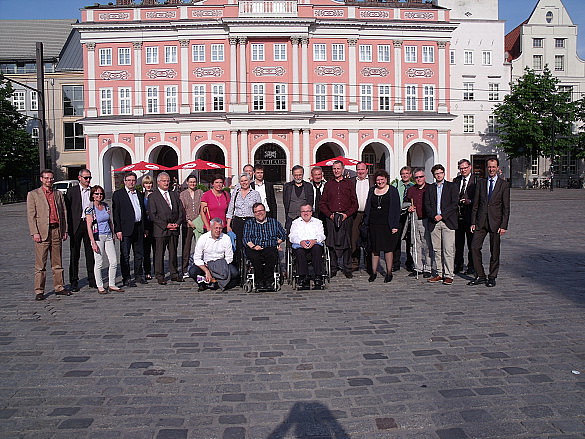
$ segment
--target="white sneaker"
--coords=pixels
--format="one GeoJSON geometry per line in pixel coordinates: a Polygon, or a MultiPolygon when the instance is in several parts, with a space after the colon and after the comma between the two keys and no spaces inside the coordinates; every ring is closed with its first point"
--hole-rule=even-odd
{"type": "Polygon", "coordinates": [[[189,278],[190,277],[188,273],[184,273],[183,275],[183,279],[189,278]]]}

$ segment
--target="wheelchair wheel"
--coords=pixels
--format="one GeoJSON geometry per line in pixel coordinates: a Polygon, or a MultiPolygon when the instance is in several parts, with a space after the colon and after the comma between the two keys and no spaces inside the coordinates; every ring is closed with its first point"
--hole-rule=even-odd
{"type": "Polygon", "coordinates": [[[323,261],[323,274],[324,282],[330,283],[331,279],[331,262],[329,248],[325,245],[324,244],[323,261]]]}

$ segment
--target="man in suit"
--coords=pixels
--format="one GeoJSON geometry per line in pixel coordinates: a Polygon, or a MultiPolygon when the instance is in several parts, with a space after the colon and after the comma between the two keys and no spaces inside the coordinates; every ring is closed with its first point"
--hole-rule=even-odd
{"type": "Polygon", "coordinates": [[[164,269],[164,258],[165,250],[168,246],[169,260],[169,267],[172,281],[183,282],[183,277],[179,275],[177,264],[177,249],[180,227],[184,218],[184,210],[178,194],[174,191],[169,191],[170,181],[169,173],[161,172],[157,178],[158,191],[156,190],[148,197],[148,214],[153,224],[153,236],[155,240],[155,275],[157,280],[160,285],[166,285],[164,269]]]}
{"type": "Polygon", "coordinates": [[[267,216],[271,218],[277,218],[277,207],[274,186],[272,182],[265,181],[264,176],[264,166],[258,164],[254,166],[254,176],[251,184],[251,188],[259,192],[263,203],[266,209],[267,216]]]}
{"type": "Polygon", "coordinates": [[[120,262],[123,281],[124,286],[135,287],[137,282],[143,284],[147,283],[143,273],[142,263],[143,259],[144,220],[146,216],[144,208],[144,197],[142,193],[136,191],[135,187],[137,179],[137,175],[133,172],[128,172],[124,178],[124,187],[115,191],[112,197],[114,231],[120,243],[120,262]],[[130,251],[131,247],[133,251],[134,261],[134,271],[135,281],[132,281],[130,273],[130,251]]]}
{"type": "Polygon", "coordinates": [[[455,234],[455,274],[465,270],[465,274],[474,274],[473,261],[471,251],[471,244],[473,235],[470,229],[471,223],[471,215],[478,177],[472,173],[472,169],[470,161],[466,159],[461,159],[458,163],[458,167],[460,174],[452,182],[458,187],[459,195],[459,207],[458,228],[455,234]],[[466,241],[468,250],[467,265],[466,271],[464,257],[466,241]]]}
{"type": "MultiPolygon", "coordinates": [[[[391,185],[396,187],[399,193],[401,207],[404,200],[405,195],[408,189],[414,185],[412,181],[412,168],[409,166],[403,166],[400,171],[400,179],[391,185]]],[[[401,262],[401,252],[404,229],[407,225],[408,213],[407,209],[401,210],[399,235],[401,238],[398,239],[396,247],[393,253],[393,266],[392,271],[395,272],[400,270],[401,262]]],[[[409,271],[414,271],[414,261],[412,255],[412,245],[410,233],[407,233],[404,239],[405,243],[406,255],[405,268],[409,271]]]]}
{"type": "Polygon", "coordinates": [[[431,170],[436,182],[427,189],[423,196],[423,205],[428,218],[432,244],[434,253],[434,260],[437,271],[436,275],[428,279],[428,282],[442,282],[446,285],[453,284],[454,267],[455,235],[458,225],[458,190],[456,185],[445,180],[445,168],[440,164],[435,164],[431,170]]]}
{"type": "Polygon", "coordinates": [[[79,185],[75,186],[69,187],[65,195],[65,200],[67,208],[67,221],[69,230],[70,242],[70,254],[69,275],[71,287],[71,291],[75,292],[79,291],[79,263],[81,246],[83,242],[89,286],[91,288],[97,288],[94,272],[94,258],[86,222],[85,210],[91,206],[90,193],[91,172],[84,168],[80,170],[78,175],[79,185]]]}
{"type": "Polygon", "coordinates": [[[27,198],[27,217],[30,234],[35,244],[35,273],[34,280],[35,300],[45,300],[44,292],[46,277],[46,268],[47,259],[50,254],[55,294],[70,296],[71,292],[64,288],[64,271],[62,265],[62,241],[67,240],[67,219],[65,203],[63,196],[59,191],[53,190],[54,174],[50,169],[42,170],[40,179],[42,186],[28,193],[27,198]]]}
{"type": "MultiPolygon", "coordinates": [[[[326,217],[319,209],[319,205],[320,199],[323,193],[326,181],[323,176],[323,170],[320,166],[316,166],[311,169],[311,183],[313,187],[314,200],[313,205],[313,217],[318,218],[325,224],[326,217]]],[[[326,235],[326,229],[325,232],[326,235]]]]}
{"type": "Polygon", "coordinates": [[[285,213],[285,229],[288,235],[292,223],[296,218],[300,217],[300,209],[302,205],[310,204],[313,205],[314,199],[313,187],[310,183],[303,180],[304,172],[303,166],[295,165],[291,171],[293,180],[286,183],[283,188],[283,201],[285,213]]]}
{"type": "Polygon", "coordinates": [[[474,266],[476,271],[476,278],[467,285],[477,285],[485,283],[489,287],[494,287],[499,269],[500,239],[507,232],[510,209],[510,184],[499,176],[499,161],[496,157],[487,161],[488,179],[478,181],[471,217],[471,224],[470,228],[473,233],[473,239],[471,248],[474,266]],[[482,262],[482,246],[487,233],[490,237],[490,266],[487,281],[482,262]]]}
{"type": "MultiPolygon", "coordinates": [[[[354,184],[358,203],[358,210],[354,215],[354,219],[351,232],[351,243],[352,271],[359,271],[359,266],[362,246],[359,245],[360,231],[360,227],[363,220],[367,197],[370,189],[374,184],[373,178],[368,175],[367,165],[363,162],[356,163],[356,176],[350,178],[354,184]]],[[[364,248],[364,259],[367,273],[372,275],[371,259],[371,255],[369,251],[364,248]]]]}

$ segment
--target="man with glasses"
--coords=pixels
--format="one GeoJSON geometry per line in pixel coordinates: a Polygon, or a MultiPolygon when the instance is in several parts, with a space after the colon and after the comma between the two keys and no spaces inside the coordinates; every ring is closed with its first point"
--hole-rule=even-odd
{"type": "MultiPolygon", "coordinates": [[[[393,264],[392,271],[395,272],[400,270],[401,262],[402,237],[407,223],[408,213],[406,209],[405,210],[401,210],[399,236],[396,247],[393,253],[393,264]]],[[[415,184],[411,181],[412,173],[412,168],[409,166],[403,166],[400,171],[400,180],[393,183],[399,193],[399,198],[402,205],[407,190],[415,184]]],[[[414,266],[411,249],[411,240],[409,232],[407,233],[404,239],[405,243],[406,256],[405,267],[407,271],[412,271],[414,266]]]]}
{"type": "Polygon", "coordinates": [[[143,274],[143,258],[144,220],[146,216],[144,208],[144,195],[135,189],[137,179],[137,175],[133,172],[128,172],[124,178],[124,187],[115,191],[112,198],[114,231],[120,243],[120,263],[123,282],[123,286],[135,287],[137,282],[145,285],[147,282],[143,274]],[[131,247],[133,251],[134,261],[134,273],[135,281],[132,281],[130,271],[130,251],[131,247]]]}
{"type": "Polygon", "coordinates": [[[472,256],[471,246],[473,235],[470,229],[471,223],[472,205],[476,190],[477,175],[472,174],[472,167],[470,161],[466,159],[461,159],[458,163],[458,167],[460,175],[454,178],[453,183],[457,186],[459,195],[458,228],[455,234],[455,248],[454,273],[458,273],[463,272],[467,275],[475,273],[472,256]],[[465,271],[465,265],[464,256],[466,241],[468,250],[467,261],[467,266],[465,271]]]}
{"type": "Polygon", "coordinates": [[[80,290],[79,283],[79,264],[81,245],[83,242],[89,286],[91,288],[97,288],[94,272],[94,258],[86,222],[85,210],[91,206],[90,193],[91,172],[88,169],[84,168],[80,170],[78,175],[79,185],[69,187],[65,195],[65,201],[67,208],[67,218],[68,230],[70,238],[70,253],[69,276],[72,291],[76,292],[80,290]]]}

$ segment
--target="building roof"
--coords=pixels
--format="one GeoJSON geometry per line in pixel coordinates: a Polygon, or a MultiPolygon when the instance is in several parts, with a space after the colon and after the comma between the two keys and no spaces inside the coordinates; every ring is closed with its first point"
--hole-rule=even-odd
{"type": "Polygon", "coordinates": [[[75,71],[79,71],[83,70],[83,49],[80,41],[81,37],[78,30],[74,29],[64,46],[58,63],[56,67],[56,72],[75,71]]]}
{"type": "Polygon", "coordinates": [[[504,43],[504,49],[507,55],[507,61],[510,62],[514,59],[518,58],[521,53],[521,43],[520,38],[522,27],[529,21],[527,19],[506,35],[504,43]]]}
{"type": "Polygon", "coordinates": [[[58,58],[73,29],[72,25],[78,21],[74,19],[54,19],[50,20],[41,19],[37,20],[0,20],[0,60],[22,61],[33,60],[36,58],[36,42],[43,42],[43,55],[45,59],[54,59],[58,58]]]}

